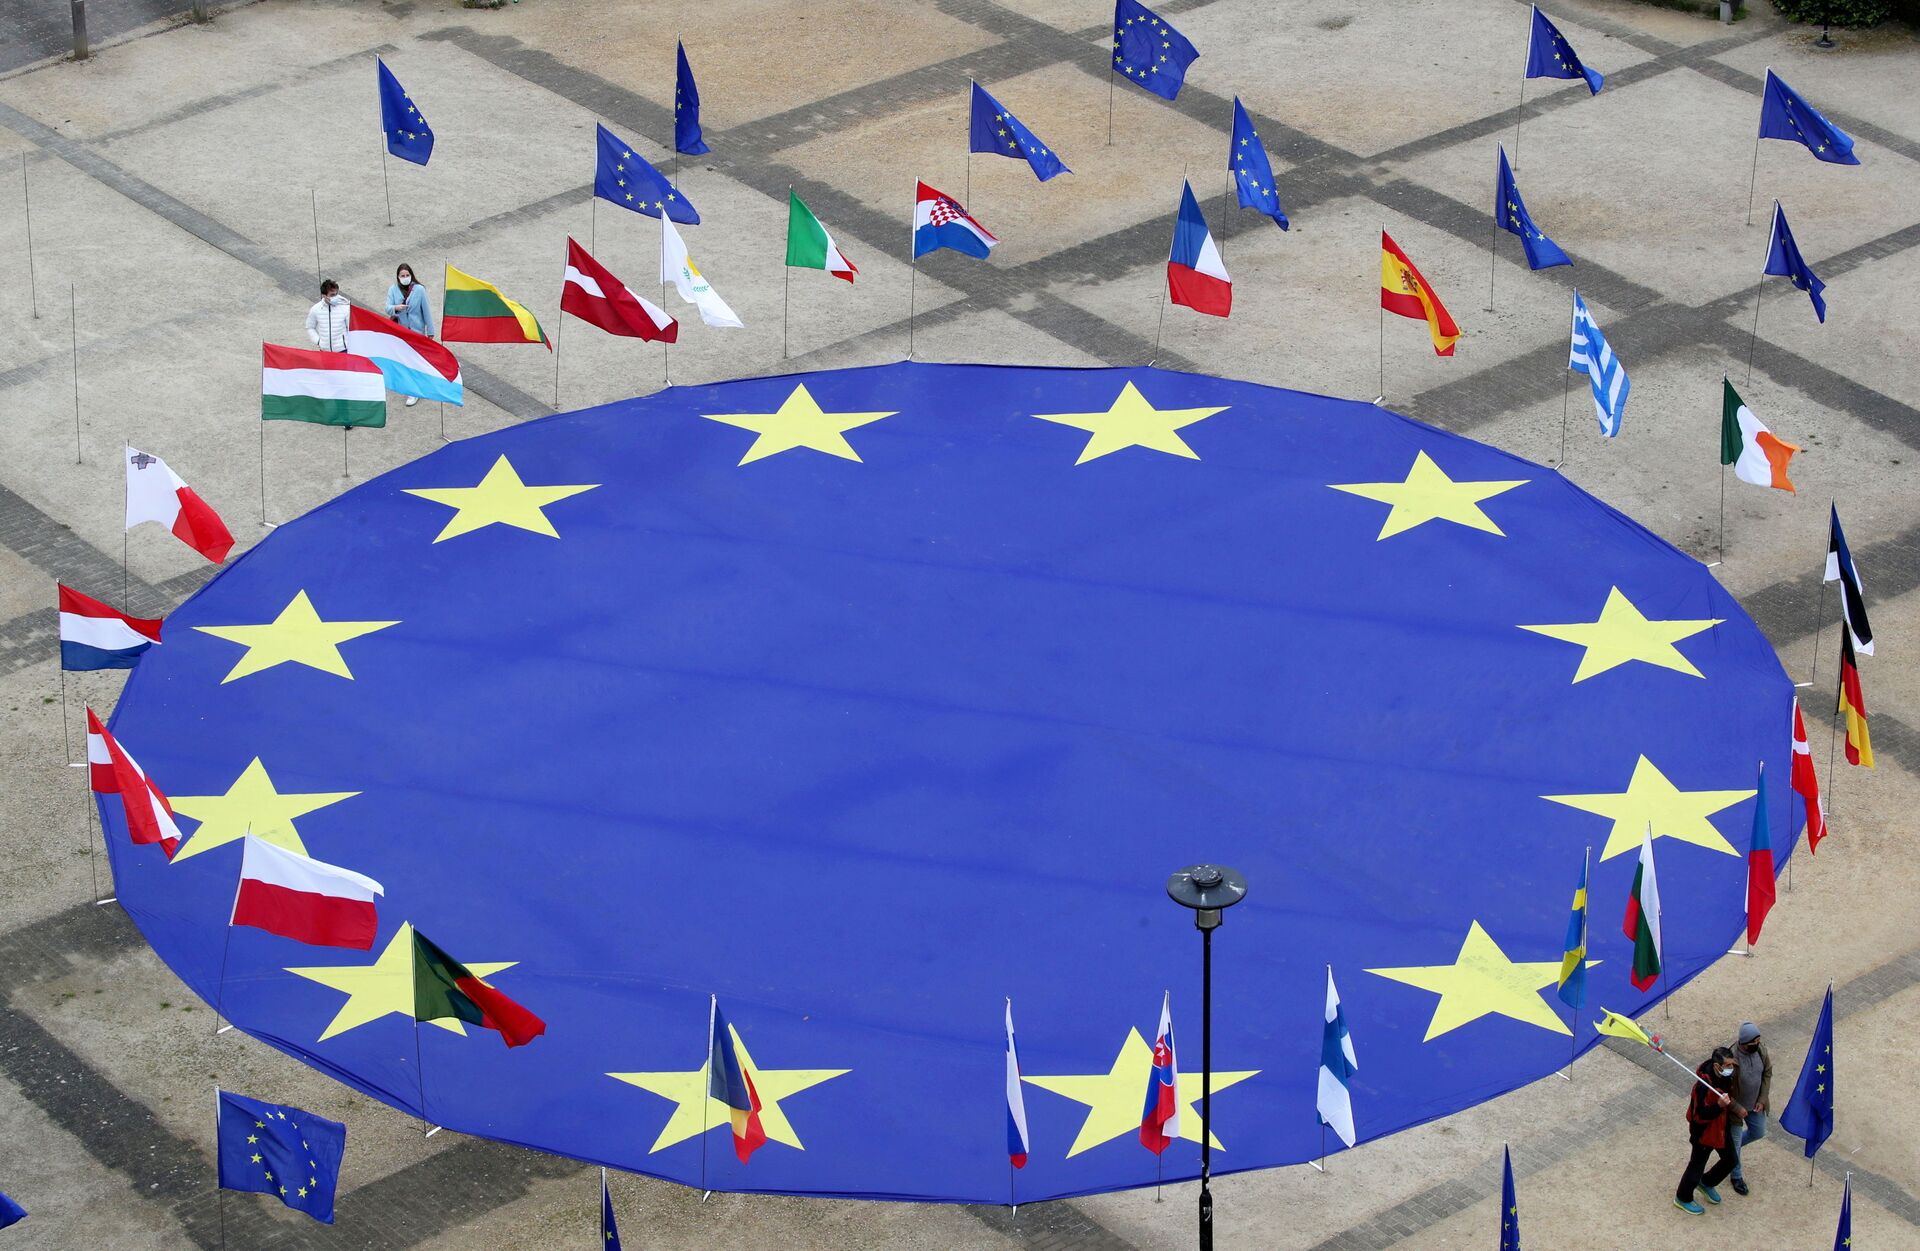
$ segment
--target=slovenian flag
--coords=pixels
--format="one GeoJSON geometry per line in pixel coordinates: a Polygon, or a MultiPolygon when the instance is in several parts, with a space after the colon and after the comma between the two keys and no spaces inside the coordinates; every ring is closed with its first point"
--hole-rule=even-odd
{"type": "Polygon", "coordinates": [[[91,789],[95,794],[116,794],[121,798],[129,836],[134,843],[143,845],[159,843],[170,861],[182,840],[167,798],[107,730],[92,709],[88,708],[87,754],[91,789]]]}
{"type": "Polygon", "coordinates": [[[912,255],[914,259],[944,248],[955,250],[978,259],[985,259],[998,240],[979,223],[954,199],[922,182],[917,182],[912,242],[912,255]]]}
{"type": "Polygon", "coordinates": [[[399,394],[464,406],[464,388],[461,367],[452,353],[435,340],[361,308],[352,307],[346,338],[346,352],[370,358],[383,373],[386,389],[399,394]]]}
{"type": "Polygon", "coordinates": [[[1183,182],[1183,194],[1176,222],[1168,263],[1168,291],[1171,300],[1205,314],[1227,317],[1231,307],[1231,282],[1189,184],[1183,182]]]}
{"type": "Polygon", "coordinates": [[[1158,1156],[1180,1134],[1177,1065],[1170,1013],[1170,993],[1166,991],[1152,1053],[1152,1067],[1146,1093],[1139,1133],[1141,1144],[1158,1156]]]}
{"type": "Polygon", "coordinates": [[[1007,1146],[1012,1168],[1023,1168],[1027,1161],[1030,1143],[1009,997],[1005,1010],[1006,1054],[1007,1146]]]}
{"type": "Polygon", "coordinates": [[[222,563],[235,542],[218,514],[161,459],[128,446],[123,451],[126,464],[126,530],[148,521],[160,524],[214,564],[222,563]]]}
{"type": "Polygon", "coordinates": [[[717,1008],[717,996],[711,1000],[708,1081],[708,1096],[728,1108],[736,1156],[743,1163],[747,1163],[754,1152],[768,1140],[760,1116],[762,1104],[751,1077],[740,1060],[737,1047],[730,1027],[717,1008]]]}
{"type": "Polygon", "coordinates": [[[376,897],[385,894],[380,883],[360,874],[269,843],[249,833],[244,837],[240,876],[229,924],[255,927],[305,944],[371,950],[377,931],[376,897]]]}
{"type": "Polygon", "coordinates": [[[83,671],[133,668],[146,650],[161,641],[162,620],[133,618],[64,585],[58,585],[59,634],[62,670],[83,671]]]}

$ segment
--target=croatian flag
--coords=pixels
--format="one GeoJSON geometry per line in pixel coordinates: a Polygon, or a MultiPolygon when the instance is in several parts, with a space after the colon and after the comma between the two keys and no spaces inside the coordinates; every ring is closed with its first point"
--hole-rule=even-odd
{"type": "Polygon", "coordinates": [[[1183,194],[1174,231],[1168,262],[1168,292],[1172,302],[1190,307],[1201,313],[1222,317],[1228,316],[1231,308],[1231,282],[1189,184],[1183,182],[1183,194]]]}
{"type": "Polygon", "coordinates": [[[133,668],[146,649],[161,642],[161,620],[133,618],[64,585],[58,585],[59,632],[62,670],[83,671],[133,668]]]}
{"type": "Polygon", "coordinates": [[[1029,1152],[1029,1139],[1022,1086],[1009,998],[1005,1009],[1006,1054],[1007,1143],[1011,1166],[1017,1169],[1025,1166],[1029,1152]]]}
{"type": "Polygon", "coordinates": [[[1180,1133],[1177,1087],[1178,1079],[1174,1039],[1170,1017],[1170,993],[1166,991],[1152,1053],[1152,1069],[1146,1093],[1139,1133],[1141,1144],[1158,1156],[1180,1133]]]}
{"type": "Polygon", "coordinates": [[[464,406],[464,388],[461,368],[453,353],[431,338],[357,306],[350,309],[345,351],[371,359],[381,369],[387,389],[395,393],[464,406]]]}
{"type": "Polygon", "coordinates": [[[126,530],[146,522],[157,522],[213,563],[222,563],[235,542],[217,513],[162,460],[129,446],[124,448],[126,475],[126,530]]]}
{"type": "Polygon", "coordinates": [[[160,843],[169,860],[173,857],[182,839],[167,798],[107,730],[92,709],[88,708],[87,754],[91,790],[97,794],[117,794],[121,799],[130,839],[137,844],[160,843]]]}
{"type": "Polygon", "coordinates": [[[1351,1148],[1356,1140],[1350,1090],[1351,1075],[1357,1070],[1357,1060],[1329,965],[1327,972],[1327,995],[1324,1015],[1323,1046],[1319,1071],[1316,1107],[1320,1120],[1333,1129],[1337,1136],[1351,1148]]]}
{"type": "Polygon", "coordinates": [[[371,950],[377,931],[376,897],[384,895],[382,884],[360,874],[268,843],[250,833],[243,838],[242,866],[229,924],[254,927],[306,944],[371,950]]]}
{"type": "Polygon", "coordinates": [[[914,259],[943,248],[955,250],[978,259],[985,259],[998,240],[979,223],[954,199],[922,182],[917,182],[912,253],[914,259]]]}

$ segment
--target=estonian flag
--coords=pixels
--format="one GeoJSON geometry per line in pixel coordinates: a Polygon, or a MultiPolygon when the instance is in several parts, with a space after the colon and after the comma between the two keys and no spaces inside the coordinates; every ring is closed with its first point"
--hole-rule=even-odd
{"type": "Polygon", "coordinates": [[[1227,317],[1231,308],[1231,282],[1189,184],[1183,182],[1183,195],[1176,222],[1168,262],[1168,291],[1171,300],[1205,314],[1227,317]]]}
{"type": "Polygon", "coordinates": [[[1830,505],[1830,538],[1823,581],[1840,581],[1844,617],[1855,648],[1860,654],[1874,655],[1874,641],[1864,602],[1863,588],[1837,515],[1837,505],[1830,505]]]}

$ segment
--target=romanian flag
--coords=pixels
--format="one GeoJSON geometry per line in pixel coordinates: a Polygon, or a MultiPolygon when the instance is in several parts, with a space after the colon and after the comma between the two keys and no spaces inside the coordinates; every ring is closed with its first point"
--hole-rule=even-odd
{"type": "Polygon", "coordinates": [[[1867,715],[1851,635],[1843,630],[1841,636],[1841,655],[1837,710],[1845,719],[1845,755],[1848,763],[1871,768],[1874,764],[1867,715]]]}
{"type": "Polygon", "coordinates": [[[508,1047],[523,1045],[546,1031],[545,1022],[505,995],[492,988],[418,932],[413,930],[414,1014],[416,1021],[453,1018],[498,1031],[508,1047]]]}
{"type": "Polygon", "coordinates": [[[441,338],[443,342],[540,343],[552,350],[552,345],[534,316],[522,305],[505,297],[495,286],[447,265],[445,272],[444,296],[441,338]]]}
{"type": "Polygon", "coordinates": [[[716,996],[710,1008],[710,1051],[708,1069],[708,1095],[728,1108],[736,1155],[742,1163],[747,1163],[755,1150],[766,1143],[767,1137],[760,1118],[762,1104],[750,1075],[741,1061],[736,1037],[718,1008],[716,996]]]}
{"type": "Polygon", "coordinates": [[[1430,285],[1392,239],[1383,230],[1381,262],[1381,308],[1397,315],[1427,322],[1436,355],[1451,356],[1461,332],[1430,285]]]}

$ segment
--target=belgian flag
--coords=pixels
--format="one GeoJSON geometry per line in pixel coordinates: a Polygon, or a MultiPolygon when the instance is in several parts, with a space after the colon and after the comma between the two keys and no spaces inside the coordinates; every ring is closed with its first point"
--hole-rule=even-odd
{"type": "Polygon", "coordinates": [[[453,1018],[498,1031],[508,1047],[523,1045],[546,1031],[546,1023],[513,1000],[488,985],[414,929],[413,933],[414,1015],[416,1021],[453,1018]]]}
{"type": "Polygon", "coordinates": [[[1873,757],[1866,709],[1850,631],[1842,630],[1840,674],[1836,712],[1845,718],[1846,758],[1850,764],[1873,768],[1873,757]]]}

